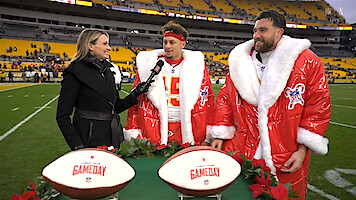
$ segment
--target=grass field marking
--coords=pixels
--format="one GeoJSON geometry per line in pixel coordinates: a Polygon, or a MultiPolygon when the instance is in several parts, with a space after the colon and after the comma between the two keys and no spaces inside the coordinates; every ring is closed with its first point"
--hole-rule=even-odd
{"type": "Polygon", "coordinates": [[[328,194],[312,185],[308,184],[307,183],[307,188],[312,191],[328,199],[333,200],[340,200],[340,199],[332,195],[328,194]]]}
{"type": "Polygon", "coordinates": [[[344,188],[345,187],[352,186],[353,184],[343,178],[339,172],[335,170],[327,170],[324,174],[325,177],[329,182],[338,187],[344,188]]]}
{"type": "Polygon", "coordinates": [[[30,115],[16,125],[4,134],[1,136],[0,137],[0,141],[1,141],[6,137],[12,133],[17,129],[23,124],[25,123],[38,113],[45,108],[59,97],[59,95],[58,95],[52,99],[40,108],[30,115]]]}
{"type": "Polygon", "coordinates": [[[346,191],[350,193],[354,196],[356,196],[356,187],[352,187],[354,188],[346,189],[346,191]]]}
{"type": "Polygon", "coordinates": [[[345,169],[335,168],[335,170],[343,173],[346,174],[356,175],[356,169],[345,169]]]}
{"type": "Polygon", "coordinates": [[[336,122],[334,122],[330,121],[330,125],[331,124],[337,125],[350,128],[356,129],[356,126],[349,125],[336,122]]]}
{"type": "Polygon", "coordinates": [[[124,90],[120,90],[120,92],[122,92],[126,94],[127,95],[130,93],[124,90]]]}
{"type": "Polygon", "coordinates": [[[332,104],[332,106],[341,107],[345,108],[356,109],[356,107],[349,106],[339,105],[335,104],[332,104]]]}
{"type": "Polygon", "coordinates": [[[356,187],[351,183],[343,178],[340,173],[347,174],[356,175],[356,170],[354,169],[345,169],[335,168],[335,170],[327,170],[324,174],[325,178],[331,183],[336,186],[344,189],[348,192],[354,196],[356,196],[356,187]]]}
{"type": "Polygon", "coordinates": [[[7,89],[0,90],[0,92],[3,92],[17,89],[21,88],[30,87],[38,84],[29,84],[31,85],[27,85],[16,87],[11,88],[7,89]]]}

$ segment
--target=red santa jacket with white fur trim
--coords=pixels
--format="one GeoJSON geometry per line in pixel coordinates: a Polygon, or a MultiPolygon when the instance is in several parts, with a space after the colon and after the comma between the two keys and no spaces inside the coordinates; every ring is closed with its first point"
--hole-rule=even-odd
{"type": "MultiPolygon", "coordinates": [[[[198,144],[205,140],[206,135],[214,121],[214,95],[208,71],[205,65],[203,53],[197,51],[183,50],[183,59],[181,68],[179,85],[180,105],[180,113],[182,136],[182,143],[198,144]]],[[[168,120],[167,99],[162,74],[158,74],[148,91],[147,94],[140,95],[138,98],[139,103],[128,110],[128,117],[124,132],[125,139],[128,140],[132,137],[136,138],[140,135],[143,137],[150,138],[151,143],[161,145],[167,144],[168,140],[168,120]]],[[[146,80],[149,76],[159,57],[164,56],[164,51],[160,49],[161,50],[143,51],[138,54],[136,59],[138,68],[136,77],[134,83],[133,88],[141,81],[146,80]]]]}
{"type": "Polygon", "coordinates": [[[229,59],[230,72],[227,78],[226,83],[217,96],[215,120],[215,125],[211,132],[213,138],[230,139],[224,142],[224,150],[238,151],[237,155],[242,154],[248,159],[256,158],[265,160],[267,165],[277,177],[281,183],[291,182],[293,188],[303,200],[306,192],[308,170],[309,170],[310,151],[309,150],[301,168],[292,174],[282,173],[279,168],[288,160],[293,152],[297,151],[299,144],[304,144],[312,151],[318,154],[326,154],[328,150],[328,140],[324,137],[330,118],[330,100],[329,91],[322,62],[309,48],[311,43],[305,39],[294,39],[284,35],[271,55],[266,66],[263,77],[260,84],[250,53],[253,46],[253,39],[235,47],[230,54],[229,59]]]}

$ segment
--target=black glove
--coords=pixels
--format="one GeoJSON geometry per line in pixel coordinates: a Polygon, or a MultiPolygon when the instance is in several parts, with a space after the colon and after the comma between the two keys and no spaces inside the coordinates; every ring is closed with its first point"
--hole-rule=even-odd
{"type": "Polygon", "coordinates": [[[150,87],[152,82],[154,82],[154,80],[152,80],[148,83],[144,82],[140,82],[135,88],[132,92],[133,93],[135,97],[137,97],[142,94],[147,92],[149,88],[150,87]]]}

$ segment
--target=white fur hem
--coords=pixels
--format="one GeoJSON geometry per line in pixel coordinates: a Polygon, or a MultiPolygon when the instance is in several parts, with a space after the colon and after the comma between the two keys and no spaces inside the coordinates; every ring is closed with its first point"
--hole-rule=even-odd
{"type": "Polygon", "coordinates": [[[212,126],[210,131],[209,132],[207,128],[207,138],[212,138],[225,139],[229,139],[233,138],[233,137],[235,133],[236,129],[234,126],[226,126],[220,125],[218,126],[212,126]]]}
{"type": "Polygon", "coordinates": [[[306,146],[315,153],[317,154],[324,155],[328,153],[328,146],[329,140],[318,134],[312,132],[303,128],[299,127],[298,130],[297,142],[306,146]]]}
{"type": "Polygon", "coordinates": [[[125,141],[130,141],[132,137],[133,138],[137,138],[140,134],[142,137],[141,133],[141,130],[139,129],[128,129],[130,130],[123,129],[123,132],[125,141]]]}
{"type": "Polygon", "coordinates": [[[206,137],[204,141],[208,143],[211,143],[212,139],[215,139],[213,138],[212,138],[210,133],[212,130],[213,126],[209,125],[207,125],[206,128],[206,137]]]}

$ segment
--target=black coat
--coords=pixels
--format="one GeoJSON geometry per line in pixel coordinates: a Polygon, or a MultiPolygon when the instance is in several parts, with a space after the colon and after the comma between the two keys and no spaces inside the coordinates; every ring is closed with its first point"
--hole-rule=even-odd
{"type": "MultiPolygon", "coordinates": [[[[118,144],[113,144],[112,139],[112,130],[111,126],[112,121],[107,119],[101,120],[91,118],[83,117],[76,114],[80,111],[115,116],[111,113],[117,114],[136,104],[138,99],[131,93],[123,99],[120,99],[114,80],[113,74],[109,68],[113,66],[109,62],[105,61],[101,62],[89,53],[83,60],[72,62],[64,72],[64,78],[61,83],[62,85],[58,102],[57,113],[56,119],[59,127],[68,145],[72,150],[79,145],[83,145],[86,147],[95,147],[104,145],[111,146],[111,145],[118,146],[118,144]],[[73,109],[75,109],[75,113],[72,120],[73,109]]],[[[119,133],[122,139],[122,128],[118,117],[119,133]]],[[[119,143],[123,141],[121,139],[119,143]]]]}

